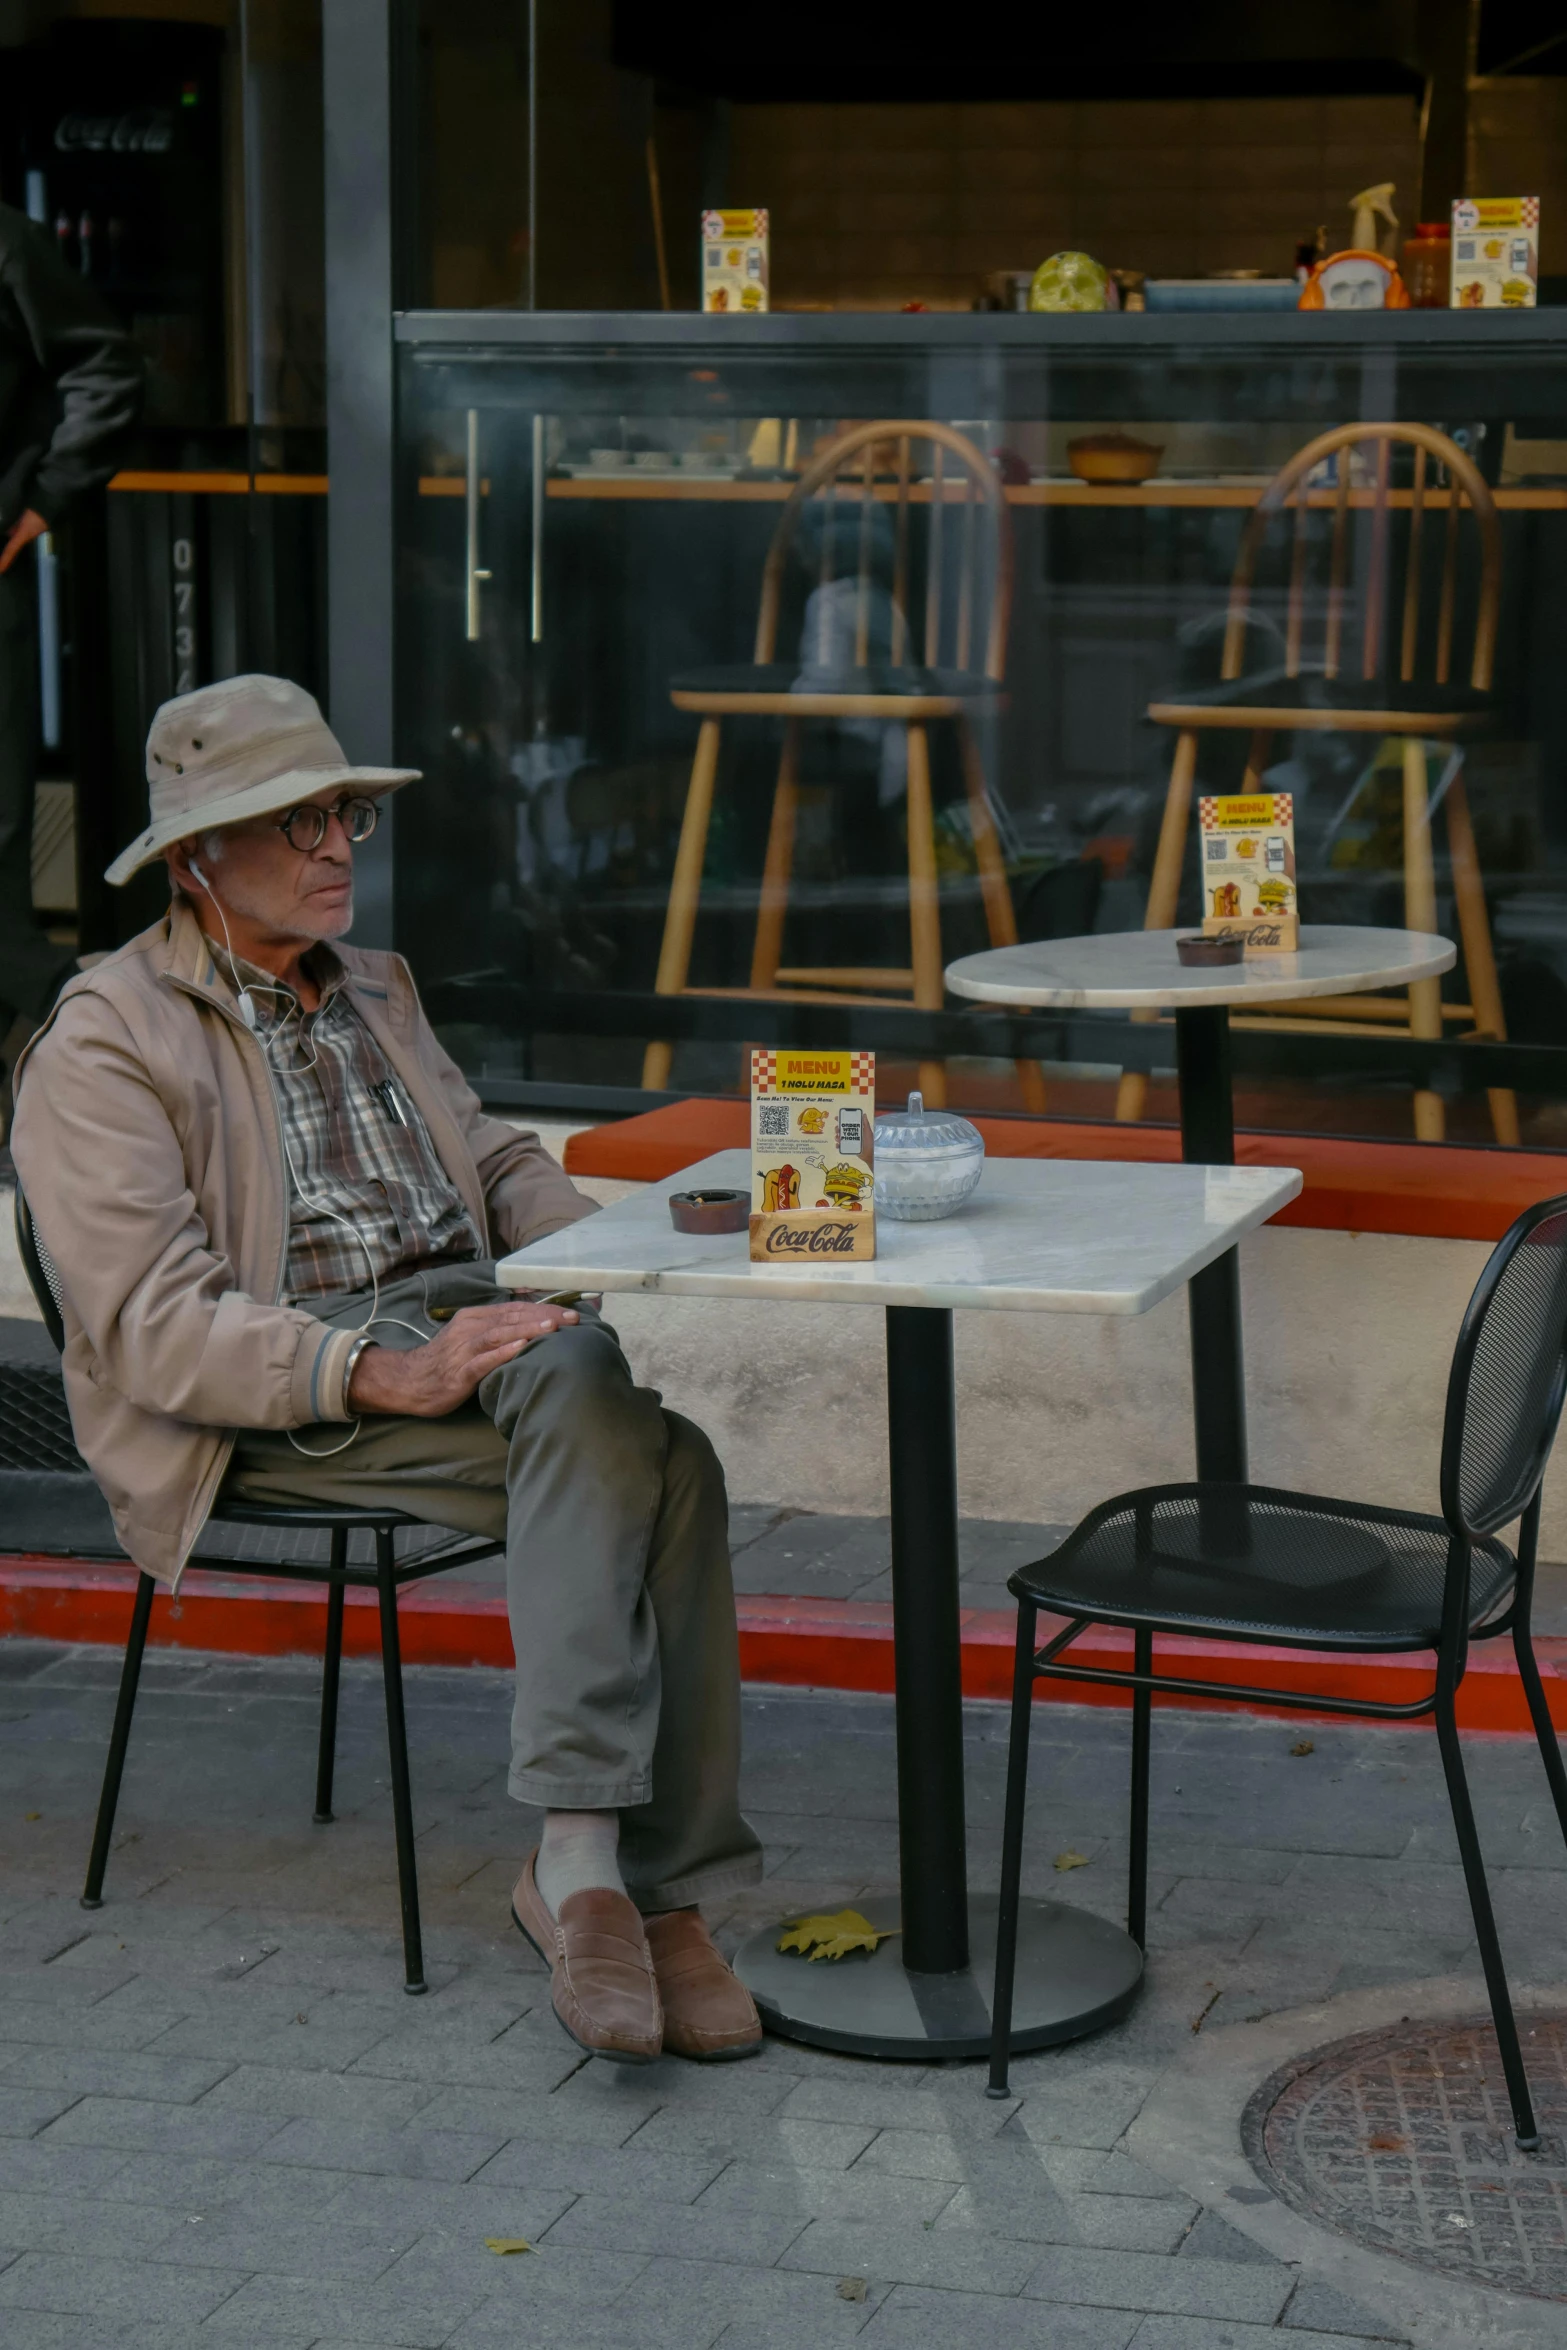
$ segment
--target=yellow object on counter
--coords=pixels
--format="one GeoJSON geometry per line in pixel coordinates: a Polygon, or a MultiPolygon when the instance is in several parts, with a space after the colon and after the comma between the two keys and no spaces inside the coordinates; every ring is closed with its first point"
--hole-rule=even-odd
{"type": "Polygon", "coordinates": [[[1538,288],[1539,200],[1538,196],[1458,200],[1452,206],[1451,308],[1501,307],[1522,308],[1537,306],[1538,288]]]}

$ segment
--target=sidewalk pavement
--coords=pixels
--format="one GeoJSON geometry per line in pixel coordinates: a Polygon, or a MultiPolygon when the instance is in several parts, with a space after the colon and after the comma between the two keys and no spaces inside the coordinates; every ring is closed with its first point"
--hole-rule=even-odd
{"type": "MultiPolygon", "coordinates": [[[[0,1645],[0,2329],[7,2350],[538,2350],[809,2350],[857,2338],[872,2350],[981,2343],[1002,2350],[1349,2350],[1398,2335],[1130,2158],[1121,2141],[1152,2089],[1203,2033],[1351,1988],[1463,1972],[1483,2001],[1432,1735],[1162,1711],[1156,1720],[1150,1982],[1127,2021],[1097,2038],[1017,2062],[1011,2103],[985,2100],[980,2068],[875,2065],[776,2042],[747,2064],[620,2069],[582,2060],[549,2014],[545,1971],[507,1921],[507,1893],[534,1824],[503,1793],[509,1675],[484,1671],[410,1670],[407,1686],[431,1995],[403,1995],[378,1671],[345,1666],[337,1823],[312,1827],[316,1674],[310,1665],[149,1653],[103,1910],[77,1907],[119,1660],[112,1652],[15,1641],[0,1645]],[[485,2238],[525,2239],[532,2251],[498,2257],[485,2238]]],[[[895,1885],[893,1720],[886,1700],[755,1690],[747,1693],[747,1806],[767,1837],[769,1880],[716,1920],[725,1938],[799,1906],[834,1907],[895,1885]]],[[[1115,1916],[1124,1896],[1125,1716],[1055,1703],[1040,1708],[1026,1883],[1115,1916]]],[[[1567,1862],[1532,1743],[1482,1738],[1469,1751],[1508,1956],[1516,1981],[1559,1976],[1567,1862]]],[[[972,1878],[996,1882],[1005,1715],[982,1705],[967,1711],[972,1878]]]]}

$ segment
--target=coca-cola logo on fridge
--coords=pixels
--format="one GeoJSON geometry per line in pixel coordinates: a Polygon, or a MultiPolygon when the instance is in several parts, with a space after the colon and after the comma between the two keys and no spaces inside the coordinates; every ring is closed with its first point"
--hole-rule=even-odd
{"type": "Polygon", "coordinates": [[[161,155],[168,152],[174,143],[174,114],[171,108],[149,105],[129,109],[116,115],[69,112],[60,117],[53,137],[56,150],[65,153],[137,153],[161,155]]]}

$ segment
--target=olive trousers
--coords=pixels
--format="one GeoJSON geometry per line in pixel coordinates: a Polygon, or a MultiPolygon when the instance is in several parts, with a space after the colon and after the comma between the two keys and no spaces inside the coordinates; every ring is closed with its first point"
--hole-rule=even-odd
{"type": "MultiPolygon", "coordinates": [[[[423,1520],[503,1541],[516,1675],[509,1791],[517,1800],[552,1808],[617,1810],[622,1874],[633,1899],[648,1912],[700,1902],[760,1879],[761,1844],[739,1809],[740,1710],[737,1636],[722,1469],[705,1434],[635,1382],[614,1331],[586,1308],[579,1323],[556,1331],[486,1378],[471,1403],[442,1418],[367,1416],[345,1450],[342,1422],[296,1430],[298,1450],[281,1431],[241,1431],[224,1486],[235,1501],[393,1506],[423,1520]]],[[[378,1344],[407,1349],[438,1333],[430,1308],[496,1302],[492,1261],[422,1271],[382,1287],[372,1330],[378,1344]]],[[[340,1327],[370,1327],[372,1297],[366,1292],[304,1305],[340,1327]]]]}

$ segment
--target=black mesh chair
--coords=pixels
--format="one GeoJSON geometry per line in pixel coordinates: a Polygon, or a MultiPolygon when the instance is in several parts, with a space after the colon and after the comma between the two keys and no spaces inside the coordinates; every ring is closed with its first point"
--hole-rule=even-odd
{"type": "Polygon", "coordinates": [[[1033,1681],[1039,1677],[1126,1688],[1132,1692],[1129,1932],[1141,1947],[1145,1939],[1151,1704],[1154,1691],[1390,1720],[1433,1715],[1519,2145],[1533,2148],[1537,2132],[1462,1759],[1454,1706],[1472,1641],[1509,1632],[1560,1823],[1567,1838],[1567,1779],[1532,1647],[1530,1620],[1543,1479],[1567,1385],[1567,1196],[1526,1210],[1495,1248],[1466,1310],[1450,1373],[1440,1468],[1439,1517],[1251,1485],[1173,1484],[1126,1493],[1093,1510],[1052,1555],[1009,1578],[1019,1608],[1005,1821],[989,2094],[1006,2096],[1033,1681]],[[1245,1687],[1154,1672],[1154,1640],[1160,1634],[1335,1652],[1435,1652],[1435,1684],[1427,1696],[1405,1704],[1245,1687]],[[1130,1672],[1058,1662],[1090,1624],[1127,1626],[1134,1634],[1130,1672]],[[1043,1608],[1068,1620],[1036,1653],[1036,1614],[1043,1608]],[[1516,1555],[1496,1537],[1519,1519],[1516,1555]]]}
{"type": "MultiPolygon", "coordinates": [[[[490,1557],[503,1548],[500,1543],[429,1525],[396,1510],[312,1504],[304,1507],[270,1506],[225,1500],[220,1494],[202,1534],[196,1560],[227,1575],[252,1574],[298,1582],[326,1582],[328,1593],[314,1818],[317,1825],[331,1824],[345,1591],[352,1585],[377,1592],[405,1965],[405,1989],[413,1995],[426,1991],[400,1652],[398,1592],[406,1584],[490,1557]]],[[[156,1587],[151,1574],[139,1572],[82,1904],[89,1911],[99,1906],[156,1587]]],[[[63,1296],[58,1272],[38,1234],[19,1183],[16,1190],[16,1227],[21,1261],[55,1347],[64,1348],[63,1296]]]]}

